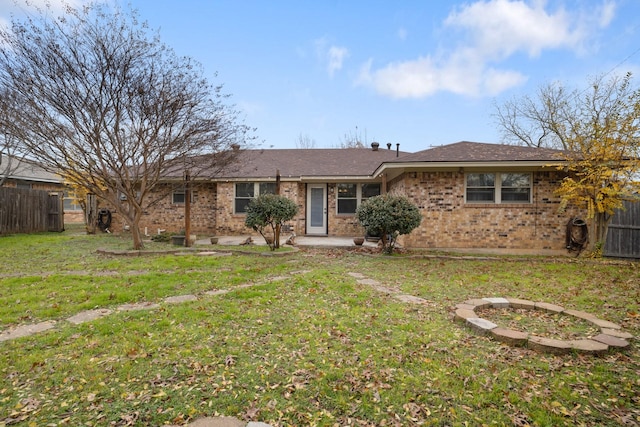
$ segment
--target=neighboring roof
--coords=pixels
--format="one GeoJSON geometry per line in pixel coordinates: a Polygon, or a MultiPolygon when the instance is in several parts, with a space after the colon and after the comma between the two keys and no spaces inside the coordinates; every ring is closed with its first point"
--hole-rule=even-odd
{"type": "Polygon", "coordinates": [[[296,179],[331,178],[338,179],[342,177],[357,178],[371,178],[373,173],[381,164],[395,159],[399,156],[407,155],[407,152],[396,152],[396,150],[382,149],[375,151],[370,148],[338,148],[336,149],[280,149],[246,150],[240,151],[235,161],[222,171],[216,174],[216,179],[271,179],[275,177],[278,170],[282,179],[296,179]]]}
{"type": "Polygon", "coordinates": [[[0,175],[5,175],[8,167],[10,167],[8,178],[16,180],[52,183],[62,183],[63,181],[60,176],[50,172],[36,162],[24,159],[20,159],[16,157],[4,154],[0,155],[2,160],[0,164],[0,175]]]}

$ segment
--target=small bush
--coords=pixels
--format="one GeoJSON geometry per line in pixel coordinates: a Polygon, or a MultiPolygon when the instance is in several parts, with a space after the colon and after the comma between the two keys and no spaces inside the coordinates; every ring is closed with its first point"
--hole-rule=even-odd
{"type": "Polygon", "coordinates": [[[357,218],[361,225],[366,229],[368,234],[381,237],[383,252],[387,254],[392,254],[396,240],[399,235],[408,234],[420,225],[422,217],[417,207],[410,202],[406,197],[387,194],[376,196],[368,199],[361,204],[356,211],[357,218]]]}
{"type": "Polygon", "coordinates": [[[295,202],[283,196],[272,194],[264,194],[252,200],[247,207],[247,215],[245,221],[245,225],[260,233],[263,237],[271,249],[274,250],[280,247],[280,231],[285,222],[290,220],[298,213],[298,207],[295,202]],[[265,233],[269,227],[272,233],[265,233]]]}

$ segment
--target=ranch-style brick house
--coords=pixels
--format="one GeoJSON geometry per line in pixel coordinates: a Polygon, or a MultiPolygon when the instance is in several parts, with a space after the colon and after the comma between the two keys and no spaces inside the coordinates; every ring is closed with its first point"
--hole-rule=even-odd
{"type": "MultiPolygon", "coordinates": [[[[387,192],[404,195],[418,206],[423,218],[420,226],[409,235],[401,238],[401,245],[411,248],[454,249],[502,249],[532,253],[565,250],[566,225],[570,218],[584,216],[584,211],[571,206],[560,213],[560,198],[553,193],[565,175],[558,167],[563,162],[560,151],[556,150],[473,142],[460,142],[413,153],[402,152],[388,144],[386,150],[374,142],[370,148],[332,149],[268,149],[239,151],[235,162],[212,177],[195,179],[191,186],[191,231],[201,235],[256,235],[244,223],[246,206],[252,198],[267,192],[275,192],[279,175],[279,193],[297,202],[299,214],[287,225],[287,229],[299,235],[334,236],[361,236],[365,233],[359,226],[354,214],[357,206],[369,197],[387,192]]],[[[161,230],[178,231],[184,227],[184,190],[177,190],[141,218],[141,228],[151,235],[161,230]]],[[[116,214],[114,218],[114,226],[119,227],[116,214]]]]}

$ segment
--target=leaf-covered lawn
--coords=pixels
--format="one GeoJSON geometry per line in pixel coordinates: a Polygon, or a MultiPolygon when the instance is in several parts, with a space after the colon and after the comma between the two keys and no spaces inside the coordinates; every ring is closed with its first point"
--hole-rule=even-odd
{"type": "MultiPolygon", "coordinates": [[[[636,340],[628,350],[614,351],[602,357],[576,355],[555,356],[507,346],[475,334],[452,321],[452,306],[471,297],[504,296],[549,302],[592,313],[622,325],[626,331],[640,337],[640,269],[637,263],[530,258],[524,261],[502,259],[495,261],[364,256],[340,250],[305,250],[281,257],[239,255],[219,257],[180,256],[106,257],[95,253],[95,248],[127,246],[118,236],[65,234],[0,237],[0,328],[56,319],[56,329],[38,335],[0,343],[0,425],[145,425],[184,424],[201,416],[226,415],[282,426],[543,425],[633,425],[640,422],[640,353],[636,340]],[[115,308],[125,303],[160,302],[160,310],[121,312],[77,326],[63,320],[87,308],[115,308]],[[359,281],[347,273],[358,272],[400,293],[424,297],[426,304],[408,304],[359,281]],[[199,300],[180,304],[162,304],[164,297],[195,293],[199,300]],[[232,290],[225,294],[207,295],[208,290],[232,290]]],[[[549,319],[533,319],[531,327],[538,327],[549,319]]]]}

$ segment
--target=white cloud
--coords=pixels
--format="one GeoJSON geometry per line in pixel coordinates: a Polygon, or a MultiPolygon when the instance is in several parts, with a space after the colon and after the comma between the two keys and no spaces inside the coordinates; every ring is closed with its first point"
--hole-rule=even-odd
{"type": "Polygon", "coordinates": [[[345,47],[330,45],[328,40],[325,37],[315,40],[315,44],[316,54],[319,60],[326,66],[329,76],[332,78],[336,71],[342,69],[345,59],[349,57],[349,50],[345,47]]]}
{"type": "Polygon", "coordinates": [[[327,52],[328,62],[328,72],[331,77],[334,73],[342,68],[344,60],[349,56],[349,52],[347,48],[335,46],[331,46],[327,52]]]}
{"type": "Polygon", "coordinates": [[[515,54],[524,53],[535,59],[544,51],[552,49],[567,49],[579,53],[592,35],[594,26],[603,28],[610,24],[615,14],[615,4],[613,0],[604,0],[600,7],[584,11],[569,12],[561,7],[551,11],[546,0],[479,0],[456,9],[443,21],[443,40],[457,40],[457,44],[439,53],[401,62],[394,62],[377,69],[372,69],[373,60],[363,66],[357,83],[373,86],[378,93],[395,98],[423,98],[442,91],[469,96],[492,96],[510,88],[524,83],[528,78],[517,70],[500,69],[499,64],[515,54]]]}

